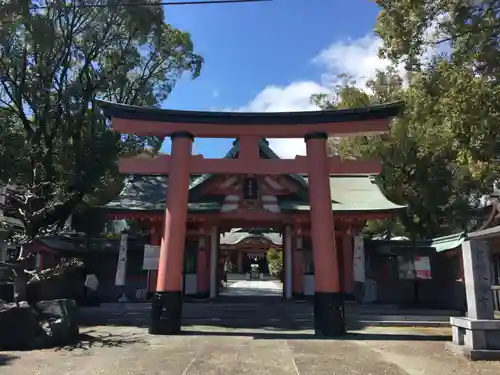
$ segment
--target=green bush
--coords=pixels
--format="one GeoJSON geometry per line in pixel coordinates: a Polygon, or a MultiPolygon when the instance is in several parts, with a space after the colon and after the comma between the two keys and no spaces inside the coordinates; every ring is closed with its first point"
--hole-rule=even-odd
{"type": "Polygon", "coordinates": [[[283,271],[283,255],[282,251],[272,248],[270,248],[267,253],[266,255],[270,274],[276,277],[280,277],[283,271]]]}

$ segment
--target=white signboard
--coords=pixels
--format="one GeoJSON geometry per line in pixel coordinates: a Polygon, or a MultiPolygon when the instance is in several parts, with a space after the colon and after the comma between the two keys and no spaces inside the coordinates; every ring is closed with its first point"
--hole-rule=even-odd
{"type": "Polygon", "coordinates": [[[354,281],[364,283],[366,278],[365,252],[364,251],[364,241],[362,236],[354,236],[353,257],[353,271],[354,281]]]}
{"type": "Polygon", "coordinates": [[[414,265],[416,278],[421,279],[432,279],[431,270],[430,258],[426,256],[416,256],[415,259],[414,265]]]}
{"type": "Polygon", "coordinates": [[[90,274],[86,276],[85,284],[84,285],[88,288],[94,291],[97,291],[99,283],[99,282],[95,274],[90,274]]]}
{"type": "Polygon", "coordinates": [[[160,252],[160,246],[156,245],[148,245],[150,244],[144,245],[144,247],[143,270],[157,270],[158,268],[160,252]]]}
{"type": "Polygon", "coordinates": [[[115,281],[115,286],[124,286],[126,283],[126,277],[127,257],[128,233],[122,233],[121,236],[119,251],[117,267],[115,281]]]}

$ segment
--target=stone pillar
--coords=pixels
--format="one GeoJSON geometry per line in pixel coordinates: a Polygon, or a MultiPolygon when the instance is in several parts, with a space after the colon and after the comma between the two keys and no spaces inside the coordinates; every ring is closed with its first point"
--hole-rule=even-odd
{"type": "Polygon", "coordinates": [[[120,238],[120,242],[115,280],[115,285],[118,289],[120,293],[118,300],[118,302],[129,302],[128,298],[126,294],[126,277],[128,245],[128,234],[126,231],[122,231],[120,238]]]}
{"type": "Polygon", "coordinates": [[[482,239],[473,239],[462,243],[462,252],[468,313],[466,317],[451,317],[450,322],[452,329],[452,343],[448,343],[447,347],[453,351],[461,353],[471,360],[500,360],[500,322],[494,319],[493,298],[491,287],[490,262],[488,243],[482,239]]]}
{"type": "Polygon", "coordinates": [[[212,299],[217,297],[218,285],[217,275],[218,261],[219,234],[218,229],[215,225],[211,228],[210,245],[210,298],[212,299]]]}
{"type": "Polygon", "coordinates": [[[207,236],[203,236],[198,239],[197,262],[197,297],[207,297],[209,294],[209,246],[207,243],[207,236]]]}
{"type": "Polygon", "coordinates": [[[164,223],[164,229],[160,252],[157,284],[156,291],[152,301],[150,334],[178,334],[181,330],[182,304],[182,279],[184,254],[186,238],[186,233],[188,194],[190,175],[189,165],[191,156],[192,144],[194,139],[192,133],[178,132],[171,135],[172,144],[171,161],[171,169],[169,175],[169,180],[164,223]]]}
{"type": "Polygon", "coordinates": [[[465,286],[468,311],[467,314],[468,318],[486,320],[493,319],[494,315],[490,275],[490,262],[488,244],[482,240],[477,240],[473,241],[465,241],[462,245],[462,251],[465,281],[465,286]]]}
{"type": "Polygon", "coordinates": [[[346,294],[346,298],[353,299],[354,289],[353,261],[353,236],[347,233],[342,237],[343,265],[343,279],[344,293],[346,294]]]}
{"type": "Polygon", "coordinates": [[[292,264],[292,255],[293,257],[292,248],[292,229],[290,225],[285,226],[284,245],[284,290],[286,299],[292,299],[292,271],[293,273],[292,264]]]}
{"type": "Polygon", "coordinates": [[[304,297],[304,274],[303,253],[302,249],[303,245],[303,241],[302,237],[296,237],[296,242],[295,251],[293,252],[294,256],[293,263],[293,292],[295,296],[300,298],[304,297]]]}
{"type": "Polygon", "coordinates": [[[307,154],[311,227],[311,235],[315,273],[315,298],[314,307],[315,329],[316,334],[332,337],[345,334],[345,328],[343,308],[343,296],[340,290],[340,286],[338,256],[335,242],[331,195],[330,191],[329,174],[327,154],[327,133],[310,133],[305,136],[307,154]]]}
{"type": "MultiPolygon", "coordinates": [[[[158,270],[156,269],[154,270],[149,270],[148,273],[147,289],[148,295],[148,299],[153,295],[156,290],[156,285],[158,277],[158,270]]],[[[155,224],[154,223],[150,229],[149,244],[155,246],[161,246],[161,231],[160,227],[155,224]]]]}
{"type": "Polygon", "coordinates": [[[360,303],[365,301],[365,294],[366,272],[366,264],[364,246],[364,241],[363,236],[359,235],[354,237],[353,261],[353,265],[354,293],[356,300],[360,303]]]}

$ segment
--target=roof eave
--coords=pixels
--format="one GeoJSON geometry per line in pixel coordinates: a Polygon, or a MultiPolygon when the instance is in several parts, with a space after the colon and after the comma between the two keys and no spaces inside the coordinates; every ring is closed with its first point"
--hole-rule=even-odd
{"type": "Polygon", "coordinates": [[[356,121],[367,121],[395,117],[404,109],[404,102],[400,101],[379,105],[352,109],[326,110],[295,112],[277,112],[273,113],[265,112],[218,112],[173,110],[149,107],[127,105],[98,100],[97,103],[106,117],[146,121],[193,124],[198,123],[228,125],[279,125],[286,126],[295,125],[336,123],[356,121]]]}

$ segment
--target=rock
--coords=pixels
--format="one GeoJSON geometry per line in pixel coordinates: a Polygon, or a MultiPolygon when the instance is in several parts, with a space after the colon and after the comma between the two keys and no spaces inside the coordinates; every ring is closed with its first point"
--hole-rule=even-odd
{"type": "Polygon", "coordinates": [[[36,345],[36,341],[43,333],[35,313],[28,304],[24,302],[19,307],[15,304],[8,304],[0,308],[0,350],[19,350],[32,348],[36,345]]]}
{"type": "Polygon", "coordinates": [[[46,342],[44,346],[49,346],[64,345],[73,342],[77,339],[79,334],[78,321],[78,313],[75,301],[68,299],[60,299],[62,300],[42,301],[37,303],[36,307],[40,313],[41,317],[40,323],[46,337],[46,342]]]}
{"type": "Polygon", "coordinates": [[[10,304],[0,307],[0,350],[16,350],[46,348],[56,346],[65,345],[77,341],[79,334],[77,315],[77,309],[74,300],[55,300],[38,302],[33,308],[25,302],[21,302],[19,307],[15,304],[10,304]]]}
{"type": "Polygon", "coordinates": [[[49,347],[66,345],[71,343],[75,341],[77,337],[78,333],[73,331],[63,319],[60,318],[56,319],[52,318],[45,321],[41,321],[40,324],[44,332],[44,337],[40,341],[40,346],[45,347],[49,347]]]}

